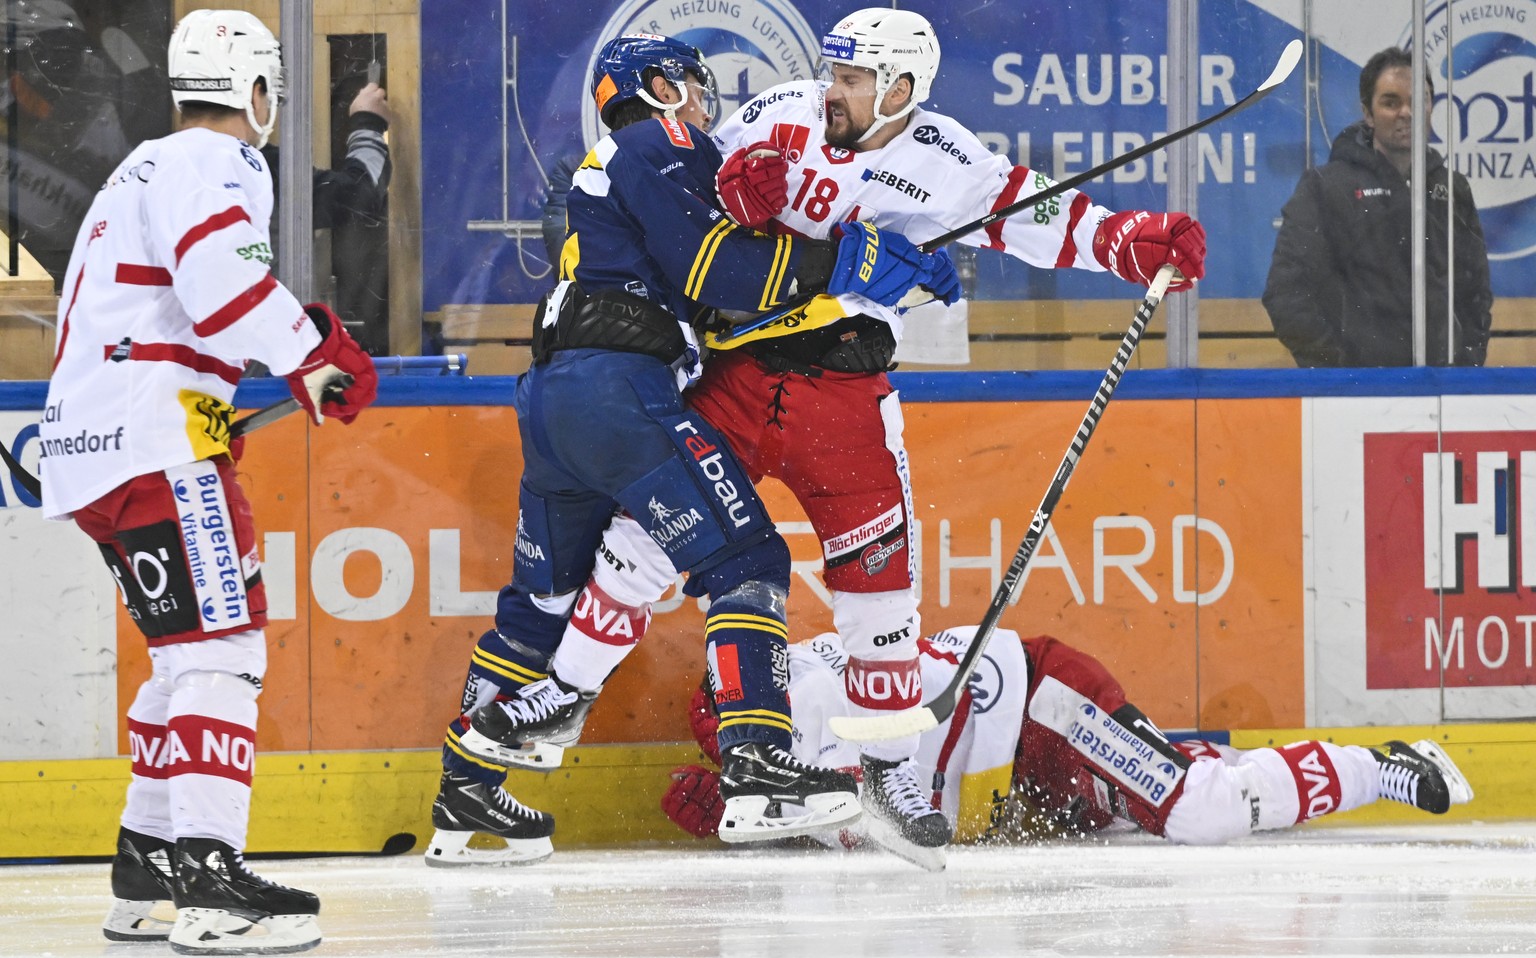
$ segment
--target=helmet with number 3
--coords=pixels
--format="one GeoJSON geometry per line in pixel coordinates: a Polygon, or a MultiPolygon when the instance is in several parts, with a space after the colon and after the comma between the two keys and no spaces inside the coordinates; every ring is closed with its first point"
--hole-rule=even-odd
{"type": "Polygon", "coordinates": [[[168,47],[168,69],[172,98],[179,108],[183,102],[203,102],[244,110],[252,127],[262,135],[258,147],[263,146],[276,124],[278,107],[284,91],[280,44],[268,28],[255,15],[239,10],[200,10],[191,12],[178,23],[168,47]],[[252,92],[258,80],[264,80],[271,101],[267,124],[258,123],[252,105],[252,92]]]}
{"type": "Polygon", "coordinates": [[[718,117],[718,93],[715,78],[698,49],[679,40],[652,34],[629,34],[611,40],[600,50],[592,74],[592,92],[603,124],[611,126],[614,112],[621,104],[637,98],[654,108],[672,115],[689,101],[691,86],[685,81],[690,72],[699,80],[698,92],[704,112],[713,120],[718,117]],[[674,104],[661,103],[649,90],[646,73],[651,70],[658,71],[678,90],[682,98],[674,104]]]}

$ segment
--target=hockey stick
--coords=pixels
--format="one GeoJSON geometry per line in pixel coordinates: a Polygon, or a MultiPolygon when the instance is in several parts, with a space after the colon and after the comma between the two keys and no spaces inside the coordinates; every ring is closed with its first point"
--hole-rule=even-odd
{"type": "MultiPolygon", "coordinates": [[[[234,439],[271,424],[299,409],[300,405],[297,399],[289,397],[233,422],[229,428],[230,439],[234,439]]],[[[4,444],[0,442],[0,456],[21,488],[36,501],[41,501],[41,489],[39,480],[29,472],[14,458],[4,444]]]]}
{"type": "MultiPolygon", "coordinates": [[[[1285,48],[1268,78],[1247,96],[1219,112],[1182,129],[1158,138],[1089,170],[1064,180],[1006,207],[994,211],[921,244],[920,250],[930,253],[956,239],[974,232],[1122,167],[1259,102],[1288,77],[1299,61],[1303,51],[1302,40],[1294,39],[1285,48]]],[[[807,297],[768,313],[752,321],[736,326],[720,335],[718,341],[724,343],[746,334],[778,323],[802,308],[811,300],[807,297]]]]}
{"type": "Polygon", "coordinates": [[[926,705],[880,716],[837,716],[829,719],[830,728],[838,737],[855,742],[881,741],[917,734],[934,728],[951,715],[1005,608],[1012,602],[1059,500],[1152,316],[1177,274],[1173,266],[1165,264],[1157,273],[1115,355],[1014,556],[951,682],[926,705]]]}

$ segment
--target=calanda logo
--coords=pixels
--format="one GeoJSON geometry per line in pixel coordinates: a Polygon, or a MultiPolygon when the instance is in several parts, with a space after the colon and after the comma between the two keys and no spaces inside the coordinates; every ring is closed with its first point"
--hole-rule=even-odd
{"type": "Polygon", "coordinates": [[[820,38],[790,0],[625,0],[596,34],[578,97],[583,104],[583,132],[588,149],[604,134],[587,86],[599,49],[611,38],[629,33],[662,34],[698,47],[716,76],[719,87],[721,119],[728,117],[757,94],[781,83],[812,78],[820,49],[820,38]]]}

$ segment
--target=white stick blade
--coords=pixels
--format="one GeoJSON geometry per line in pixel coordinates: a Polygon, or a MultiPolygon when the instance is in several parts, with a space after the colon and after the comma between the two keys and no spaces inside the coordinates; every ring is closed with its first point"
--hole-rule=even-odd
{"type": "Polygon", "coordinates": [[[1269,77],[1257,89],[1261,91],[1269,89],[1284,81],[1292,72],[1300,60],[1304,49],[1301,39],[1293,39],[1286,47],[1269,77]]]}
{"type": "Polygon", "coordinates": [[[867,742],[882,741],[920,734],[937,727],[939,723],[933,711],[925,706],[878,716],[835,716],[829,719],[829,728],[839,737],[850,742],[867,742]]]}

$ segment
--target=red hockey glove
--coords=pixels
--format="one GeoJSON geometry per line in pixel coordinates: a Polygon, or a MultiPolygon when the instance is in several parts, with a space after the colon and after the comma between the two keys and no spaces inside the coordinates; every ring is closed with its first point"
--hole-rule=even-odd
{"type": "Polygon", "coordinates": [[[661,807],[670,820],[684,830],[697,837],[703,838],[717,835],[724,808],[719,788],[719,774],[697,765],[677,767],[671,772],[672,784],[662,798],[661,807]]]}
{"type": "Polygon", "coordinates": [[[326,415],[334,416],[349,425],[364,407],[374,400],[377,390],[377,375],[372,360],[345,330],[340,319],[325,305],[316,303],[305,306],[305,311],[322,336],[322,341],[286,379],[292,393],[318,426],[326,415]]]}
{"type": "Polygon", "coordinates": [[[722,764],[717,735],[719,719],[713,707],[708,693],[701,687],[695,689],[689,704],[688,718],[693,735],[702,750],[717,766],[722,764]]]}
{"type": "Polygon", "coordinates": [[[1203,276],[1206,239],[1203,227],[1184,213],[1155,213],[1144,211],[1126,211],[1110,215],[1099,226],[1093,244],[1093,252],[1100,264],[1122,279],[1149,287],[1159,267],[1171,263],[1184,278],[1169,287],[1170,292],[1188,289],[1203,276]]]}
{"type": "Polygon", "coordinates": [[[760,227],[785,208],[788,200],[787,187],[788,164],[772,142],[760,141],[735,152],[726,160],[717,174],[717,191],[725,211],[739,224],[754,229],[760,227]]]}

